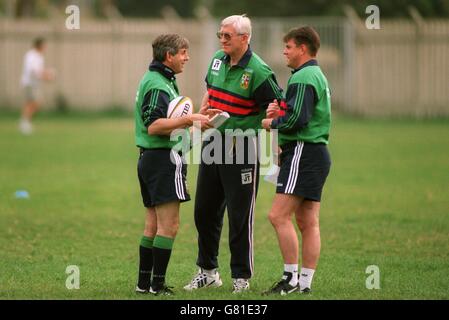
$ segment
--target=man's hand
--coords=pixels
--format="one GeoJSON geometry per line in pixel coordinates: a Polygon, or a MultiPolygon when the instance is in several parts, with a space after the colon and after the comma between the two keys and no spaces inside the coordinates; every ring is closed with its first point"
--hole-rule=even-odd
{"type": "Polygon", "coordinates": [[[265,129],[269,131],[271,128],[271,124],[274,119],[270,118],[266,118],[268,119],[263,119],[261,123],[262,127],[265,129]]]}
{"type": "Polygon", "coordinates": [[[208,119],[210,119],[216,115],[221,113],[224,111],[217,109],[207,109],[205,114],[210,118],[208,119]]]}
{"type": "Polygon", "coordinates": [[[221,113],[223,111],[221,110],[212,108],[211,109],[209,104],[208,102],[200,108],[199,113],[199,114],[206,115],[210,118],[211,118],[217,114],[221,113]]]}
{"type": "Polygon", "coordinates": [[[279,117],[279,113],[280,109],[279,105],[276,99],[274,99],[272,103],[269,104],[266,112],[267,116],[267,118],[274,118],[272,119],[279,117]]]}
{"type": "Polygon", "coordinates": [[[194,126],[201,129],[203,131],[205,130],[213,127],[209,122],[209,118],[208,116],[203,114],[196,113],[188,116],[187,116],[189,120],[190,126],[194,126]]]}

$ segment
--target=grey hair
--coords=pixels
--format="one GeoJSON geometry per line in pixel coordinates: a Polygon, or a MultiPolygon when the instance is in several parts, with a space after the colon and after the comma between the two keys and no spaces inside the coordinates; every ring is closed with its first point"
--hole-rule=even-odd
{"type": "Polygon", "coordinates": [[[176,34],[164,34],[159,36],[154,40],[152,44],[153,52],[153,59],[161,62],[165,61],[167,52],[172,55],[176,55],[180,49],[189,49],[189,43],[187,39],[183,37],[176,34]]]}
{"type": "Polygon", "coordinates": [[[237,33],[242,34],[247,34],[248,36],[248,43],[250,42],[252,33],[251,20],[245,15],[247,14],[243,14],[241,15],[233,15],[226,18],[222,20],[221,24],[222,28],[223,26],[232,25],[235,29],[237,33]]]}

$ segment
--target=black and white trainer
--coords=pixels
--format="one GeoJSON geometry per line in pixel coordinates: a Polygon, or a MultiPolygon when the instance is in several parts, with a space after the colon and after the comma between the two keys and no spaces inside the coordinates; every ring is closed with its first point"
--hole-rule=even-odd
{"type": "Polygon", "coordinates": [[[213,287],[218,287],[222,286],[222,281],[218,272],[216,271],[213,273],[207,272],[201,268],[200,268],[198,272],[193,278],[190,283],[185,286],[184,287],[185,290],[190,291],[202,288],[213,287]]]}
{"type": "Polygon", "coordinates": [[[274,283],[270,289],[262,293],[265,295],[278,294],[283,295],[287,295],[291,293],[296,292],[299,290],[299,283],[295,286],[291,286],[290,282],[292,278],[292,273],[288,272],[284,272],[282,279],[276,283],[274,283]]]}
{"type": "Polygon", "coordinates": [[[287,295],[291,293],[299,291],[299,287],[290,285],[288,281],[283,279],[278,282],[274,284],[271,288],[263,293],[265,295],[278,294],[283,295],[287,295]]]}

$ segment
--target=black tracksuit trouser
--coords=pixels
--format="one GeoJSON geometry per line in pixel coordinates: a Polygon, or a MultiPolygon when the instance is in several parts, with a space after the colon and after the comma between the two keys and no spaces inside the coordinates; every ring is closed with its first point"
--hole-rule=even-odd
{"type": "MultiPolygon", "coordinates": [[[[241,278],[250,279],[253,273],[253,239],[255,207],[259,176],[258,149],[258,142],[257,137],[247,137],[243,138],[234,138],[233,142],[227,144],[223,143],[221,148],[222,152],[221,161],[210,162],[204,161],[204,150],[211,142],[203,144],[203,155],[198,174],[194,213],[195,223],[198,233],[198,251],[197,266],[208,270],[218,268],[218,259],[219,245],[225,209],[227,208],[229,224],[229,245],[231,253],[231,259],[230,263],[232,278],[241,278]],[[244,154],[243,161],[241,155],[242,150],[244,154]]],[[[214,154],[214,150],[210,154],[214,154]]]]}

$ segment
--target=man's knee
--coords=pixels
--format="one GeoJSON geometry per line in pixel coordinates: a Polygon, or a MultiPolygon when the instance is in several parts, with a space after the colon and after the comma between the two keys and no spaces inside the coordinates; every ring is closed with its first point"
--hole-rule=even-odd
{"type": "Polygon", "coordinates": [[[308,212],[310,213],[298,212],[300,213],[296,213],[296,221],[299,229],[301,233],[310,231],[316,229],[320,230],[319,229],[319,223],[318,218],[315,214],[308,212]]]}
{"type": "Polygon", "coordinates": [[[174,238],[176,235],[178,231],[180,222],[179,217],[178,215],[173,215],[169,217],[165,217],[162,219],[158,219],[157,224],[157,234],[163,236],[174,238]]]}
{"type": "Polygon", "coordinates": [[[307,224],[302,220],[300,219],[296,219],[297,225],[300,232],[303,233],[309,231],[311,228],[311,226],[307,224]]]}
{"type": "Polygon", "coordinates": [[[289,221],[290,220],[287,216],[289,215],[283,212],[271,210],[269,214],[268,213],[268,218],[271,223],[274,227],[282,225],[289,221]]]}
{"type": "Polygon", "coordinates": [[[173,238],[175,237],[179,229],[179,220],[177,220],[173,222],[170,227],[171,234],[173,238]]]}
{"type": "Polygon", "coordinates": [[[291,223],[291,219],[292,215],[295,211],[299,204],[298,200],[295,196],[289,195],[277,194],[275,198],[270,212],[268,216],[269,221],[271,222],[273,226],[280,226],[287,223],[291,223]]]}

